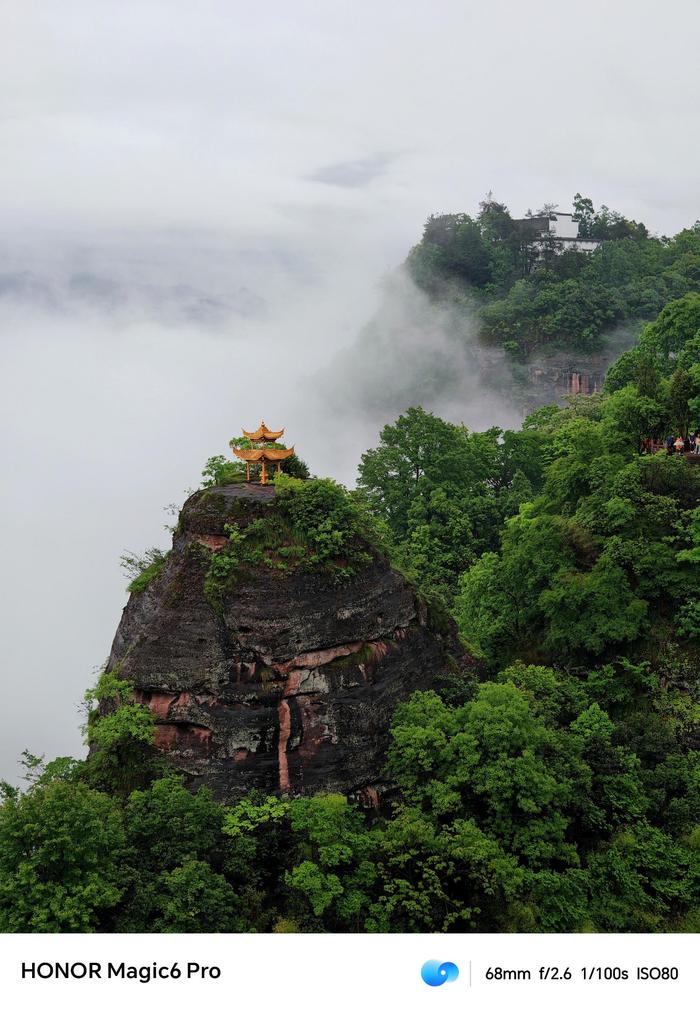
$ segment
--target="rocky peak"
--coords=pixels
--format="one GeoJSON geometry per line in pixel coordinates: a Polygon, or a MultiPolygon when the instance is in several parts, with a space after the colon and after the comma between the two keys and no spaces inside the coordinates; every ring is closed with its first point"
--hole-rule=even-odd
{"type": "Polygon", "coordinates": [[[361,566],[350,576],[309,566],[303,545],[263,549],[237,564],[230,579],[212,588],[213,561],[227,561],[232,536],[244,541],[280,515],[274,487],[240,483],[196,492],[184,505],[167,562],[142,593],[130,596],[115,637],[108,666],[135,685],[138,699],[147,704],[158,718],[156,743],[195,784],[208,784],[220,800],[234,799],[253,787],[269,792],[309,793],[323,789],[377,796],[394,706],[417,688],[426,688],[448,673],[463,671],[473,663],[460,646],[451,620],[442,621],[439,632],[414,587],[368,544],[361,566]]]}

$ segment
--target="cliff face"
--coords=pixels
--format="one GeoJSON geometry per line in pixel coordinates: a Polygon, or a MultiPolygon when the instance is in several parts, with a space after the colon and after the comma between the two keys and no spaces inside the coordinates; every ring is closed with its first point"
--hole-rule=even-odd
{"type": "Polygon", "coordinates": [[[568,396],[580,394],[592,394],[602,391],[608,367],[625,351],[634,346],[639,334],[640,325],[630,325],[618,329],[608,336],[607,345],[598,352],[558,351],[536,355],[526,364],[524,376],[521,370],[520,381],[524,391],[525,409],[531,410],[544,404],[559,403],[568,396]]]}
{"type": "Polygon", "coordinates": [[[597,360],[591,358],[582,360],[582,364],[573,359],[567,360],[562,357],[546,365],[540,364],[532,364],[528,371],[534,398],[544,398],[547,403],[560,402],[564,397],[580,394],[588,395],[601,391],[604,383],[606,367],[599,364],[597,360]]]}
{"type": "Polygon", "coordinates": [[[162,571],[141,594],[131,596],[117,630],[108,667],[134,683],[138,696],[158,717],[156,743],[195,783],[208,785],[220,800],[234,799],[253,787],[269,792],[310,793],[322,789],[364,793],[371,800],[380,784],[390,718],[397,703],[418,688],[425,688],[446,673],[462,671],[473,664],[459,645],[452,623],[442,623],[438,633],[411,585],[377,555],[355,578],[339,583],[323,572],[283,572],[264,566],[245,565],[215,606],[204,592],[204,578],[212,557],[226,546],[225,524],[235,520],[241,529],[275,508],[273,487],[234,485],[195,493],[183,507],[171,554],[162,571]]]}

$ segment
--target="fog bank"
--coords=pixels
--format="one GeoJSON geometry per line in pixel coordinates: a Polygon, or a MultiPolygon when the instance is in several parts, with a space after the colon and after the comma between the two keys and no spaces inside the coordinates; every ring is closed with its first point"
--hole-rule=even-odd
{"type": "Polygon", "coordinates": [[[258,258],[232,278],[218,279],[215,263],[208,274],[201,255],[184,290],[179,254],[169,264],[150,261],[146,274],[114,249],[81,256],[77,282],[72,252],[48,264],[37,257],[0,274],[0,416],[4,433],[0,462],[8,491],[3,507],[2,620],[5,668],[5,728],[0,745],[0,776],[15,779],[15,762],[23,748],[48,755],[81,753],[77,704],[107,655],[126,595],[119,554],[168,543],[166,504],[181,504],[188,489],[196,488],[207,456],[228,452],[228,438],[264,419],[272,426],[282,426],[314,472],[353,484],[361,452],[376,443],[379,428],[415,402],[474,427],[516,421],[499,397],[482,392],[470,357],[468,317],[459,328],[448,314],[433,308],[400,272],[382,285],[368,275],[372,263],[361,256],[350,272],[346,252],[319,265],[301,260],[290,269],[283,255],[271,259],[286,266],[261,278],[258,258]],[[243,289],[247,294],[243,309],[235,299],[243,289]]]}

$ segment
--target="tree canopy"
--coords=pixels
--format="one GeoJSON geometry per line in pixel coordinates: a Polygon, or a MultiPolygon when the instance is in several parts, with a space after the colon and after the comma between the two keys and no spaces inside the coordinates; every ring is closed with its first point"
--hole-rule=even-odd
{"type": "Polygon", "coordinates": [[[645,226],[603,205],[597,211],[590,199],[577,193],[572,201],[581,240],[595,240],[601,244],[591,253],[579,248],[558,249],[555,239],[542,235],[536,226],[538,217],[548,217],[553,204],[521,219],[513,219],[507,207],[490,196],[482,202],[476,218],[464,213],[432,215],[426,223],[421,241],[412,249],[405,264],[412,279],[432,298],[476,309],[482,337],[505,347],[512,354],[522,359],[543,346],[566,348],[586,353],[598,351],[604,346],[606,334],[625,322],[637,325],[654,318],[669,301],[700,291],[700,224],[684,230],[671,239],[650,235],[645,226]]]}

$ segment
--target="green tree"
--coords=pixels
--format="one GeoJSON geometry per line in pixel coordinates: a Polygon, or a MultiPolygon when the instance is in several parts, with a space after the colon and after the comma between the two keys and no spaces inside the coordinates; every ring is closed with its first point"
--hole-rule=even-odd
{"type": "Polygon", "coordinates": [[[410,703],[399,706],[393,728],[387,769],[400,785],[405,802],[420,808],[437,819],[450,815],[473,818],[481,829],[499,841],[500,845],[534,867],[556,859],[568,864],[575,860],[575,853],[565,839],[569,818],[564,810],[571,800],[572,784],[564,767],[551,761],[557,750],[556,737],[532,711],[525,697],[512,683],[482,685],[473,700],[456,709],[447,708],[434,693],[415,694],[410,703]]]}
{"type": "Polygon", "coordinates": [[[690,403],[699,393],[700,389],[689,371],[681,368],[675,370],[671,378],[668,396],[669,414],[674,426],[683,436],[687,435],[692,417],[690,403]]]}
{"type": "Polygon", "coordinates": [[[232,460],[222,455],[216,455],[208,458],[202,471],[202,488],[222,486],[238,482],[243,482],[246,478],[246,470],[244,464],[238,459],[232,460]]]}
{"type": "Polygon", "coordinates": [[[93,931],[109,919],[109,912],[118,904],[124,889],[125,836],[118,804],[111,798],[82,784],[59,781],[36,787],[20,797],[7,798],[0,809],[0,930],[7,932],[78,932],[93,931]]]}
{"type": "Polygon", "coordinates": [[[682,350],[686,342],[700,331],[700,294],[693,292],[667,304],[654,322],[646,327],[640,337],[639,346],[642,351],[656,356],[669,372],[673,370],[673,356],[682,350]]]}
{"type": "Polygon", "coordinates": [[[417,808],[401,806],[386,826],[378,841],[376,854],[380,891],[370,910],[366,925],[369,931],[418,932],[481,930],[500,930],[508,925],[509,906],[519,890],[524,875],[516,860],[476,825],[473,819],[456,819],[444,825],[437,824],[417,808]]]}
{"type": "Polygon", "coordinates": [[[362,930],[372,896],[376,875],[374,835],[366,827],[361,813],[342,796],[330,794],[291,801],[289,810],[290,825],[295,843],[295,861],[284,878],[291,895],[293,916],[312,925],[322,925],[327,930],[362,930]],[[309,912],[313,917],[309,922],[309,912]]]}
{"type": "Polygon", "coordinates": [[[91,786],[115,792],[123,796],[151,781],[162,769],[162,763],[154,747],[156,717],[147,706],[135,701],[133,684],[118,676],[119,665],[114,670],[102,673],[95,687],[85,693],[85,704],[88,709],[88,719],[85,727],[87,743],[90,747],[90,754],[83,775],[91,786]]]}
{"type": "Polygon", "coordinates": [[[464,430],[445,422],[421,408],[411,408],[393,424],[385,426],[381,433],[379,447],[363,454],[359,472],[358,486],[365,490],[373,506],[384,516],[393,532],[403,536],[408,530],[408,512],[414,499],[436,484],[444,473],[444,468],[456,463],[466,435],[464,430]]]}
{"type": "Polygon", "coordinates": [[[155,885],[154,909],[155,917],[151,930],[162,933],[201,932],[234,932],[244,930],[248,926],[241,912],[241,899],[222,874],[215,872],[207,862],[191,859],[170,871],[162,872],[155,885]]]}
{"type": "Polygon", "coordinates": [[[591,905],[596,924],[604,931],[655,931],[666,930],[681,920],[684,913],[697,906],[700,884],[700,859],[697,851],[672,840],[668,835],[642,821],[619,832],[610,847],[590,855],[589,864],[592,885],[591,905]]]}
{"type": "Polygon", "coordinates": [[[423,587],[449,601],[454,594],[459,575],[471,561],[499,546],[499,531],[504,519],[516,513],[542,482],[544,436],[535,430],[518,433],[492,429],[482,433],[470,433],[465,427],[448,424],[419,408],[411,408],[393,424],[382,429],[379,446],[363,455],[358,482],[372,510],[386,523],[393,538],[398,562],[416,577],[423,587]]]}

